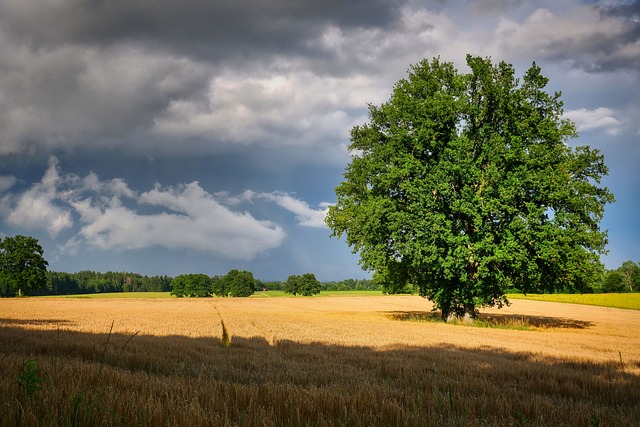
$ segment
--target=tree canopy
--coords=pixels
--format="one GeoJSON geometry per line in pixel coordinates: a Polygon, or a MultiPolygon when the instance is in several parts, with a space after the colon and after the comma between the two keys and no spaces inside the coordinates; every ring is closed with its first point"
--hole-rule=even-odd
{"type": "Polygon", "coordinates": [[[330,207],[326,220],[336,237],[345,235],[347,243],[360,255],[361,265],[383,281],[388,290],[403,289],[408,283],[436,304],[444,319],[452,315],[476,315],[477,307],[508,304],[505,294],[514,288],[522,292],[551,292],[558,288],[578,290],[589,288],[596,272],[603,270],[598,256],[605,251],[608,236],[598,227],[606,204],[615,201],[608,188],[597,186],[608,171],[601,153],[588,147],[571,148],[567,142],[578,135],[574,124],[562,118],[563,106],[559,93],[550,94],[545,91],[548,80],[534,62],[520,81],[509,63],[494,64],[490,58],[467,56],[468,73],[460,73],[452,63],[426,59],[411,67],[407,77],[396,84],[388,102],[369,108],[369,122],[351,129],[351,161],[344,174],[344,180],[336,189],[337,203],[330,207]]]}
{"type": "Polygon", "coordinates": [[[221,278],[220,283],[223,289],[232,297],[249,297],[255,292],[256,282],[252,272],[234,269],[226,273],[228,274],[221,278]]]}
{"type": "Polygon", "coordinates": [[[211,296],[213,292],[213,287],[214,279],[204,274],[185,274],[175,277],[171,282],[171,295],[179,297],[204,297],[211,296]]]}
{"type": "Polygon", "coordinates": [[[319,294],[321,290],[321,284],[312,273],[306,273],[302,275],[292,275],[288,277],[287,281],[282,285],[283,292],[295,295],[299,294],[303,296],[310,296],[319,294]]]}
{"type": "Polygon", "coordinates": [[[0,283],[3,295],[14,295],[17,290],[18,296],[22,296],[23,292],[27,293],[31,289],[44,288],[47,284],[47,275],[46,277],[48,263],[44,257],[44,252],[37,239],[27,236],[17,235],[13,237],[8,237],[0,241],[0,283]]]}

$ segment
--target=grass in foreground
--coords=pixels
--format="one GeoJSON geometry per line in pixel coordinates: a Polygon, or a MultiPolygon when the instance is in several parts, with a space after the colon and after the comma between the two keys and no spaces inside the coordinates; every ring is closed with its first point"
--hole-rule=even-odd
{"type": "Polygon", "coordinates": [[[599,306],[625,309],[640,310],[640,293],[609,293],[605,294],[529,294],[525,295],[521,294],[509,294],[507,298],[514,299],[520,299],[540,301],[579,304],[599,306]]]}

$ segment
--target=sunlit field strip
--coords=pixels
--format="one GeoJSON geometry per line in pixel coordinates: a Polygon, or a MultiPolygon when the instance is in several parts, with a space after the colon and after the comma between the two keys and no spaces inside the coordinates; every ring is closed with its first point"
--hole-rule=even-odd
{"type": "Polygon", "coordinates": [[[511,299],[519,299],[576,304],[592,305],[597,306],[619,308],[625,309],[640,310],[640,293],[608,293],[606,294],[529,294],[525,295],[521,294],[511,294],[507,296],[511,299]]]}
{"type": "MultiPolygon", "coordinates": [[[[552,302],[590,305],[606,307],[640,310],[640,293],[622,293],[616,294],[610,293],[607,294],[508,294],[509,299],[517,299],[552,302]]],[[[327,291],[323,291],[318,295],[311,297],[294,296],[277,290],[255,292],[250,298],[299,298],[340,297],[364,297],[387,296],[382,291],[374,290],[327,291]]],[[[57,297],[91,299],[100,299],[121,298],[125,299],[146,298],[173,298],[169,292],[124,292],[120,293],[104,293],[58,296],[48,296],[43,298],[52,298],[57,297]]]]}

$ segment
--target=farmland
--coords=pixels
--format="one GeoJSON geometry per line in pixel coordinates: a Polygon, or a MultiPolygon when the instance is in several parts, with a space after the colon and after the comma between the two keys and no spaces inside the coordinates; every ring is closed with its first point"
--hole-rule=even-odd
{"type": "Polygon", "coordinates": [[[0,397],[0,425],[411,425],[638,425],[640,414],[640,311],[529,300],[514,300],[509,308],[482,311],[482,322],[505,327],[485,328],[432,321],[429,302],[415,296],[351,296],[303,298],[191,299],[159,298],[46,298],[0,299],[0,397]],[[229,338],[223,340],[223,324],[229,338]]]}
{"type": "Polygon", "coordinates": [[[640,310],[640,294],[636,293],[605,293],[603,294],[555,294],[533,295],[526,295],[518,294],[508,296],[512,299],[522,299],[578,304],[620,308],[640,310]]]}

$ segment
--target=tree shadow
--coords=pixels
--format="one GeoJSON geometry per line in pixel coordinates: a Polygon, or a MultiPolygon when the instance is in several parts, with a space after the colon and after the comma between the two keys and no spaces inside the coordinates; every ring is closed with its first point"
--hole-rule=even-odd
{"type": "MultiPolygon", "coordinates": [[[[557,358],[526,352],[512,352],[492,347],[469,349],[446,344],[422,346],[407,346],[400,343],[385,347],[350,346],[272,338],[230,336],[229,346],[224,345],[220,331],[213,328],[211,337],[163,336],[116,333],[85,333],[66,329],[50,330],[31,330],[19,320],[3,319],[0,335],[0,389],[7,393],[0,415],[19,424],[26,419],[18,417],[24,411],[41,419],[56,419],[61,425],[85,422],[116,425],[131,424],[149,425],[155,420],[173,420],[170,424],[233,425],[497,425],[590,425],[595,420],[608,420],[601,425],[638,425],[640,421],[640,377],[631,373],[638,362],[614,358],[609,363],[557,358]],[[17,382],[26,360],[37,360],[45,381],[41,386],[41,396],[46,396],[46,404],[21,400],[17,382]]],[[[414,312],[392,312],[399,320],[418,315],[414,312]]]]}
{"type": "Polygon", "coordinates": [[[594,322],[574,319],[546,316],[521,315],[515,314],[507,314],[499,313],[489,314],[481,313],[480,318],[486,321],[498,324],[518,324],[519,322],[525,325],[530,325],[536,328],[552,328],[575,329],[586,329],[594,326],[594,322]]]}
{"type": "MultiPolygon", "coordinates": [[[[562,318],[547,316],[538,316],[514,314],[492,313],[480,313],[475,326],[484,327],[490,327],[525,330],[530,329],[563,328],[568,329],[584,329],[594,326],[593,322],[566,318],[562,318]]],[[[393,311],[391,312],[384,312],[390,319],[401,321],[426,322],[443,322],[439,314],[435,312],[413,311],[393,311]]],[[[474,326],[473,322],[455,321],[449,323],[456,324],[463,324],[469,326],[474,326]]]]}

